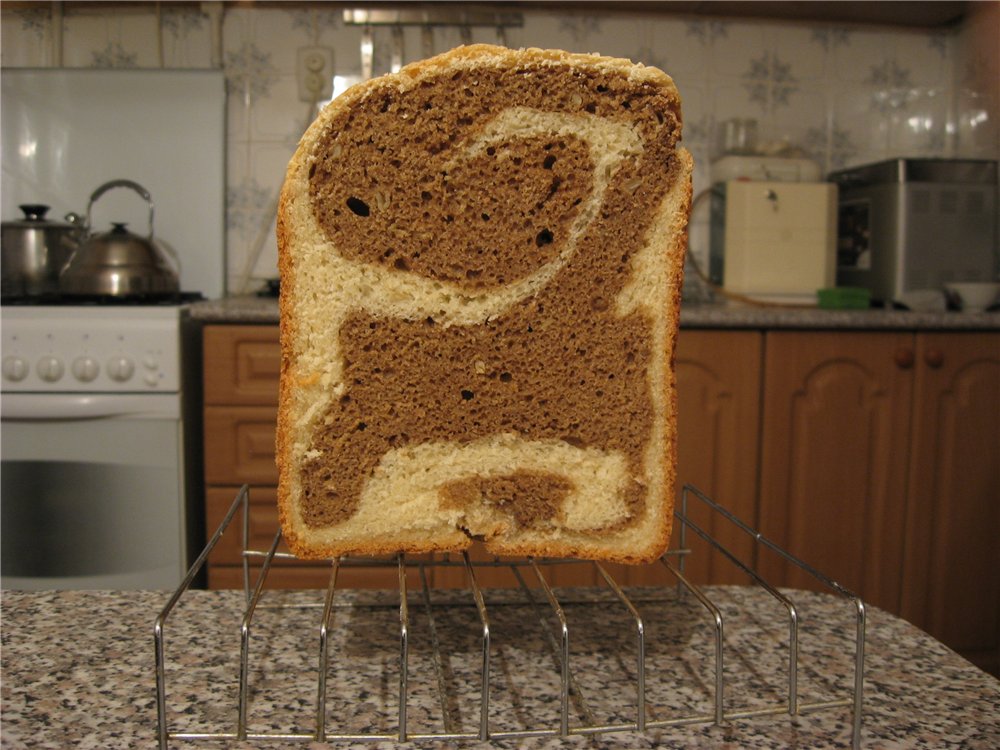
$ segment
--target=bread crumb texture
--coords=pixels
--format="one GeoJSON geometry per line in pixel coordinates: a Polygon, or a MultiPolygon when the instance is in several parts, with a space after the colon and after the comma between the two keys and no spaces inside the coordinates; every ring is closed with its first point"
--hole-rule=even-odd
{"type": "Polygon", "coordinates": [[[288,170],[279,217],[283,364],[278,446],[282,524],[291,547],[302,556],[458,549],[481,537],[496,551],[638,561],[659,555],[669,538],[673,491],[674,419],[672,360],[690,188],[690,157],[677,146],[681,128],[678,94],[668,76],[656,70],[602,57],[478,45],[453,51],[351,89],[328,106],[307,132],[288,170]]]}

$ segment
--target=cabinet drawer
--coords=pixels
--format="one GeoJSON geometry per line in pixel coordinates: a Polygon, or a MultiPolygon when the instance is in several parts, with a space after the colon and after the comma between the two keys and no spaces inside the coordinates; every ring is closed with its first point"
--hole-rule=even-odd
{"type": "Polygon", "coordinates": [[[221,326],[205,326],[203,334],[203,343],[205,368],[204,377],[204,400],[206,404],[221,405],[277,405],[280,364],[280,349],[277,326],[242,325],[238,326],[225,325],[221,326]]]}
{"type": "Polygon", "coordinates": [[[204,412],[205,466],[205,480],[208,485],[240,485],[244,484],[277,485],[277,470],[275,464],[275,438],[277,414],[277,407],[223,406],[207,406],[204,412]]]}

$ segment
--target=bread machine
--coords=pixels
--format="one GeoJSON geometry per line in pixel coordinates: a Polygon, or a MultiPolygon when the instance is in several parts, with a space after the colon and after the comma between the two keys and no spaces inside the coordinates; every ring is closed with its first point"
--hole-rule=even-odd
{"type": "Polygon", "coordinates": [[[998,279],[997,185],[998,173],[996,160],[893,159],[833,172],[829,178],[839,185],[837,285],[869,288],[873,299],[916,309],[944,308],[943,285],[950,282],[986,282],[998,279]]]}
{"type": "Polygon", "coordinates": [[[726,290],[758,300],[805,304],[817,304],[817,290],[834,284],[837,185],[820,181],[820,168],[814,161],[798,158],[728,155],[712,164],[709,277],[726,290]]]}

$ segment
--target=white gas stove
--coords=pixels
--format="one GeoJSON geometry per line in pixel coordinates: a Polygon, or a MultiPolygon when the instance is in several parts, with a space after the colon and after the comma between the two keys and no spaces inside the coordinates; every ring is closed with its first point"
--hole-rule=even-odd
{"type": "Polygon", "coordinates": [[[5,306],[0,311],[1,369],[0,384],[2,515],[2,584],[4,588],[172,588],[181,580],[189,562],[191,520],[185,489],[185,435],[182,331],[186,308],[179,304],[97,305],[5,306]]]}

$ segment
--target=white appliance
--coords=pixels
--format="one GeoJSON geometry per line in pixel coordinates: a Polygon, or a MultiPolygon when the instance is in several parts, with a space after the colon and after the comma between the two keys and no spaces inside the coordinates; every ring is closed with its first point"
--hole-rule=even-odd
{"type": "Polygon", "coordinates": [[[175,305],[113,307],[98,305],[87,307],[5,306],[2,311],[2,353],[0,459],[0,583],[4,589],[170,589],[180,583],[190,558],[194,519],[187,508],[185,487],[184,394],[181,367],[183,310],[175,305]]]}
{"type": "Polygon", "coordinates": [[[817,181],[820,168],[807,160],[764,157],[726,157],[713,166],[712,173],[717,180],[711,189],[710,279],[728,291],[762,301],[817,305],[817,289],[834,286],[836,273],[837,185],[817,181]]]}
{"type": "MultiPolygon", "coordinates": [[[[147,189],[155,202],[157,240],[169,245],[179,258],[181,288],[211,298],[223,296],[225,272],[225,78],[221,70],[4,69],[0,75],[2,95],[2,215],[5,220],[20,217],[19,203],[48,204],[50,218],[59,219],[69,212],[84,213],[93,189],[113,179],[130,179],[147,189]]],[[[113,221],[125,222],[137,233],[144,232],[148,222],[148,206],[128,191],[112,191],[95,206],[94,228],[105,232],[113,221]]]]}

